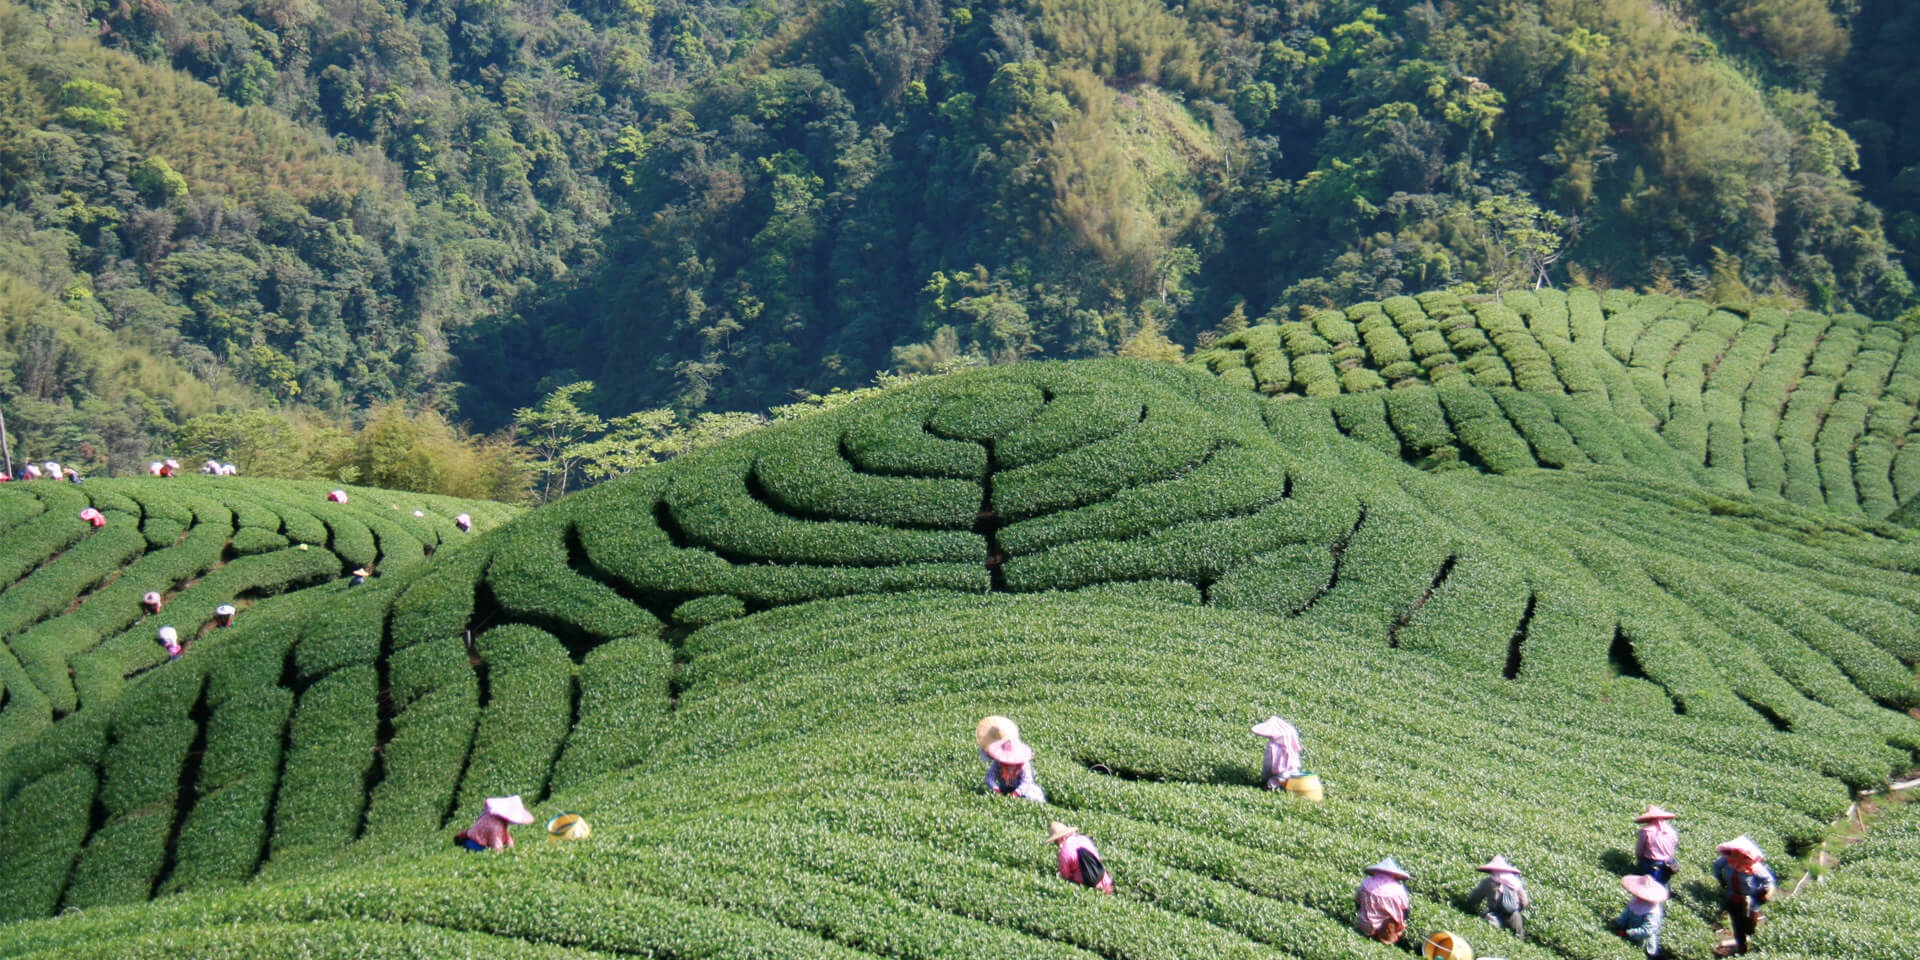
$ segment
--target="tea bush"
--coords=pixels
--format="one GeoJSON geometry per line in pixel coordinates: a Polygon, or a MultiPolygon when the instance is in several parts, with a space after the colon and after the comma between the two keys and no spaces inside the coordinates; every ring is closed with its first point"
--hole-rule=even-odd
{"type": "MultiPolygon", "coordinates": [[[[1482,334],[1474,371],[1329,399],[1238,390],[1199,370],[1129,362],[1015,365],[925,382],[608,482],[487,534],[453,541],[440,503],[366,490],[339,506],[298,485],[127,481],[125,496],[155,525],[193,518],[180,545],[159,548],[128,524],[142,556],[74,606],[7,638],[1,719],[22,737],[0,748],[0,862],[7,917],[62,919],[0,925],[0,956],[337,955],[386,949],[519,955],[832,956],[1388,956],[1349,927],[1360,869],[1390,852],[1412,868],[1415,930],[1452,929],[1513,960],[1605,960],[1623,949],[1608,932],[1636,811],[1651,801],[1681,812],[1683,877],[1704,875],[1713,838],[1751,833],[1784,863],[1819,837],[1856,789],[1880,785],[1918,757],[1920,547],[1905,529],[1869,518],[1862,461],[1883,455],[1896,497],[1904,434],[1869,454],[1896,378],[1895,328],[1849,326],[1857,345],[1824,347],[1825,381],[1773,359],[1794,324],[1654,298],[1544,291],[1469,304],[1447,295],[1404,298],[1224,338],[1220,343],[1285,353],[1287,365],[1428,335],[1482,334]],[[321,542],[226,553],[257,512],[247,497],[366,529],[383,569],[360,588],[339,582],[350,560],[321,542]],[[575,809],[595,824],[592,839],[550,844],[523,827],[513,852],[470,856],[447,842],[488,796],[519,791],[540,818],[575,809]],[[982,796],[971,725],[988,711],[1018,719],[1050,804],[982,796]],[[1294,719],[1329,796],[1319,805],[1256,789],[1259,743],[1245,728],[1271,712],[1294,719]],[[1486,930],[1457,907],[1493,851],[1525,868],[1537,902],[1525,944],[1486,930]],[[134,570],[198,617],[221,595],[247,601],[234,628],[199,628],[182,662],[166,663],[136,602],[134,570]],[[1743,488],[1760,442],[1810,445],[1820,493],[1807,507],[1743,488]],[[1119,884],[1112,898],[1061,883],[1042,838],[1054,819],[1094,836],[1119,884]],[[10,648],[25,637],[72,657],[79,708],[58,719],[10,648]],[[1787,375],[1771,418],[1742,404],[1770,368],[1787,375]],[[1592,373],[1578,390],[1528,380],[1564,368],[1592,373]],[[1464,378],[1502,369],[1522,385],[1479,388],[1464,378]],[[1844,509],[1841,462],[1861,510],[1844,509]],[[1631,338],[1612,321],[1638,310],[1631,338]]],[[[1705,960],[1717,913],[1710,888],[1681,881],[1668,923],[1676,956],[1705,960]]],[[[41,519],[0,490],[17,531],[41,519]]]]}

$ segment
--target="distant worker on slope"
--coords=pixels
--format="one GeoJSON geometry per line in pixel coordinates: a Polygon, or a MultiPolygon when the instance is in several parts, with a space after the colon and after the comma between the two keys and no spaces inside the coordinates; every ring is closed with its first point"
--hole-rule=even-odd
{"type": "Polygon", "coordinates": [[[167,653],[171,660],[178,660],[185,649],[179,640],[176,629],[170,625],[159,627],[156,633],[156,641],[167,653]]]}
{"type": "Polygon", "coordinates": [[[1285,789],[1287,781],[1303,773],[1303,746],[1298,730],[1289,722],[1277,716],[1270,716],[1268,719],[1252,727],[1252,733],[1269,739],[1263,757],[1261,778],[1264,789],[1272,791],[1285,789]]]}
{"type": "Polygon", "coordinates": [[[453,518],[453,522],[460,531],[465,532],[470,532],[472,525],[472,521],[470,515],[464,512],[458,514],[453,518]]]}
{"type": "Polygon", "coordinates": [[[1390,856],[1364,870],[1368,877],[1358,886],[1354,897],[1356,906],[1355,930],[1383,944],[1401,945],[1411,904],[1410,894],[1402,881],[1411,876],[1390,856]]]}
{"type": "Polygon", "coordinates": [[[96,508],[89,506],[78,513],[80,519],[87,521],[94,528],[101,528],[107,525],[106,517],[96,508]]]}
{"type": "Polygon", "coordinates": [[[1005,738],[990,743],[984,750],[991,762],[985,774],[985,787],[991,793],[1016,796],[1037,802],[1046,802],[1046,795],[1035,779],[1031,763],[1034,751],[1019,739],[1005,738]]]}
{"type": "Polygon", "coordinates": [[[163,606],[163,597],[156,591],[150,591],[142,596],[141,605],[147,614],[159,613],[163,606]]]}
{"type": "Polygon", "coordinates": [[[223,628],[231,626],[237,611],[232,604],[221,604],[215,608],[215,623],[217,627],[223,628]]]}
{"type": "Polygon", "coordinates": [[[1096,847],[1090,839],[1078,833],[1077,829],[1056,821],[1050,824],[1050,832],[1046,841],[1058,845],[1057,860],[1059,876],[1071,882],[1090,887],[1109,895],[1113,893],[1113,878],[1105,868],[1096,847]]]}
{"type": "Polygon", "coordinates": [[[1650,877],[1663,886],[1669,885],[1675,867],[1678,838],[1673,822],[1676,815],[1650,803],[1647,810],[1634,819],[1641,825],[1636,840],[1636,872],[1650,877]]]}
{"type": "Polygon", "coordinates": [[[1469,912],[1479,912],[1481,918],[1493,926],[1506,929],[1517,938],[1524,938],[1523,911],[1530,907],[1530,899],[1519,870],[1502,856],[1496,855],[1492,860],[1476,869],[1488,874],[1469,894],[1466,905],[1469,912]]]}
{"type": "Polygon", "coordinates": [[[507,797],[486,799],[483,812],[469,828],[455,836],[454,842],[472,852],[509,848],[515,845],[509,831],[510,824],[531,824],[534,819],[518,794],[507,797]]]}
{"type": "Polygon", "coordinates": [[[1649,876],[1636,874],[1623,877],[1620,883],[1632,898],[1613,922],[1615,932],[1628,941],[1641,946],[1646,957],[1654,958],[1662,955],[1659,938],[1664,919],[1664,903],[1670,898],[1667,887],[1649,876]]]}
{"type": "Polygon", "coordinates": [[[1743,835],[1716,847],[1719,856],[1712,865],[1712,873],[1720,885],[1722,902],[1728,913],[1734,939],[1732,955],[1745,955],[1748,951],[1748,941],[1759,921],[1763,919],[1759,906],[1771,899],[1776,883],[1775,875],[1764,863],[1766,855],[1749,836],[1743,835]]]}

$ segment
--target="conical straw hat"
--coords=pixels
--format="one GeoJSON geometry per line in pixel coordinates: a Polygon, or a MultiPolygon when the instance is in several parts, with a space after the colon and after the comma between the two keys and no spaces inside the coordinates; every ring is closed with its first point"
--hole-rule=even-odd
{"type": "Polygon", "coordinates": [[[1000,740],[1018,740],[1020,735],[1016,724],[1008,718],[997,715],[990,715],[978,722],[975,732],[977,744],[983,750],[993,743],[1000,740]]]}

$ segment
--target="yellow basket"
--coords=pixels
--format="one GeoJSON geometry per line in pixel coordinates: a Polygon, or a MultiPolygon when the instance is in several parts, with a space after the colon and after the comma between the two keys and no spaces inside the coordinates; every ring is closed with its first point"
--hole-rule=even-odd
{"type": "Polygon", "coordinates": [[[1284,789],[1289,793],[1314,802],[1321,802],[1324,797],[1324,788],[1321,780],[1317,775],[1310,773],[1304,773],[1287,780],[1284,789]]]}
{"type": "Polygon", "coordinates": [[[1439,931],[1428,936],[1423,945],[1422,956],[1431,960],[1475,960],[1474,952],[1464,939],[1448,931],[1439,931]]]}

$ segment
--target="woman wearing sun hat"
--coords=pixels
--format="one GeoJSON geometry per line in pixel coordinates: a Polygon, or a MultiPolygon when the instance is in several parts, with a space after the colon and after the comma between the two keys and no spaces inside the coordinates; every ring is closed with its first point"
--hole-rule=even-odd
{"type": "Polygon", "coordinates": [[[1489,874],[1469,894],[1466,905],[1469,912],[1479,911],[1481,918],[1494,927],[1504,927],[1517,938],[1524,938],[1522,912],[1530,906],[1530,899],[1519,870],[1502,856],[1497,855],[1476,870],[1489,874]]]}
{"type": "Polygon", "coordinates": [[[1277,716],[1271,716],[1266,720],[1253,726],[1252,733],[1269,739],[1264,752],[1261,779],[1266,790],[1284,790],[1287,781],[1303,772],[1303,748],[1298,730],[1289,722],[1277,716]]]}
{"type": "Polygon", "coordinates": [[[1638,832],[1635,855],[1637,873],[1649,876],[1664,886],[1669,883],[1675,867],[1678,837],[1673,822],[1676,815],[1654,804],[1649,804],[1646,811],[1634,819],[1641,826],[1638,832]]]}
{"type": "Polygon", "coordinates": [[[1623,877],[1620,883],[1632,898],[1620,914],[1613,920],[1613,929],[1623,938],[1642,947],[1646,956],[1652,958],[1661,954],[1659,936],[1664,919],[1664,904],[1669,898],[1667,887],[1649,876],[1637,874],[1623,877]]]}
{"type": "Polygon", "coordinates": [[[1035,779],[1031,763],[1033,750],[1018,739],[1004,738],[986,745],[985,752],[991,763],[986,772],[985,785],[988,792],[1001,795],[1011,795],[1038,802],[1046,803],[1046,795],[1035,779]]]}
{"type": "Polygon", "coordinates": [[[1761,915],[1758,907],[1769,900],[1775,888],[1775,876],[1764,862],[1766,855],[1749,836],[1743,835],[1716,847],[1720,856],[1713,862],[1712,873],[1720,885],[1722,901],[1728,913],[1734,938],[1734,953],[1742,955],[1748,953],[1748,941],[1761,915]]]}
{"type": "Polygon", "coordinates": [[[1106,870],[1092,841],[1078,832],[1076,828],[1055,821],[1050,824],[1050,831],[1046,841],[1058,845],[1057,860],[1059,876],[1071,882],[1091,887],[1105,894],[1113,894],[1113,881],[1111,873],[1106,870]]]}
{"type": "Polygon", "coordinates": [[[534,819],[518,794],[509,797],[487,798],[484,805],[484,811],[469,828],[454,836],[455,843],[473,852],[511,848],[515,843],[509,832],[509,826],[515,824],[523,825],[532,823],[534,819]]]}
{"type": "Polygon", "coordinates": [[[1409,892],[1402,881],[1411,876],[1390,856],[1364,870],[1367,876],[1355,892],[1356,913],[1355,926],[1357,931],[1377,941],[1388,944],[1399,944],[1404,933],[1411,904],[1409,892]]]}

